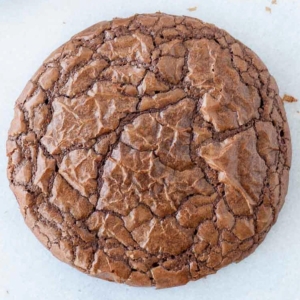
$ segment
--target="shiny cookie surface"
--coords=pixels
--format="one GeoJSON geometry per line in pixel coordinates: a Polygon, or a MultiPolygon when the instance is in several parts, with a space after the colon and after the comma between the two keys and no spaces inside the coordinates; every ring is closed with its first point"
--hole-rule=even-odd
{"type": "Polygon", "coordinates": [[[275,81],[257,55],[224,31],[196,19],[157,13],[99,23],[78,34],[50,55],[28,83],[17,101],[7,143],[8,167],[8,178],[27,224],[37,237],[56,257],[84,272],[100,278],[136,286],[171,287],[204,277],[231,263],[240,261],[255,250],[276,220],[286,195],[291,156],[290,135],[284,110],[275,81]]]}

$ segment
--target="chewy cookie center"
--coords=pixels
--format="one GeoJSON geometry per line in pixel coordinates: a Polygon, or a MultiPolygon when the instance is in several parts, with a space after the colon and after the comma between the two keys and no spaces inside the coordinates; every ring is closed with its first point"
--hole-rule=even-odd
{"type": "MultiPolygon", "coordinates": [[[[239,67],[247,69],[248,64],[214,41],[206,39],[193,39],[186,41],[177,39],[161,44],[156,50],[150,37],[140,33],[132,36],[121,36],[105,42],[97,51],[101,55],[86,63],[67,78],[59,90],[61,96],[54,98],[52,104],[53,112],[51,121],[41,142],[51,155],[60,156],[58,174],[53,185],[51,201],[62,209],[71,211],[74,216],[87,217],[93,211],[103,213],[103,225],[99,231],[99,237],[116,237],[125,246],[140,247],[152,254],[159,253],[173,255],[178,255],[190,248],[196,235],[205,240],[201,230],[201,224],[217,237],[219,229],[234,230],[241,241],[254,235],[253,207],[258,203],[267,168],[265,162],[256,151],[257,135],[252,120],[259,115],[260,100],[256,88],[243,82],[240,77],[240,70],[235,67],[232,58],[240,62],[239,67]],[[77,210],[65,202],[71,192],[77,210]],[[241,223],[242,231],[238,230],[235,215],[245,217],[241,223]],[[227,138],[222,138],[222,132],[226,132],[227,138]],[[83,202],[85,209],[78,211],[83,202]],[[120,226],[112,226],[113,222],[120,226]]],[[[61,64],[67,75],[77,61],[91,59],[94,53],[82,46],[75,56],[63,58],[61,64]]],[[[237,43],[232,47],[241,51],[237,43]]]]}

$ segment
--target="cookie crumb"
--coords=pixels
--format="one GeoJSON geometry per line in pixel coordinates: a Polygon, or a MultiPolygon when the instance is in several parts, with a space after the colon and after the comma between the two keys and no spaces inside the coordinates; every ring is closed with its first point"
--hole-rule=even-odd
{"type": "Polygon", "coordinates": [[[269,7],[265,7],[265,10],[269,13],[271,13],[271,8],[269,7]]]}
{"type": "Polygon", "coordinates": [[[285,94],[283,97],[283,101],[285,102],[294,103],[292,102],[297,102],[298,100],[294,97],[290,95],[285,94]]]}
{"type": "Polygon", "coordinates": [[[277,4],[277,0],[272,0],[271,4],[277,5],[275,4],[277,4]]]}
{"type": "Polygon", "coordinates": [[[191,7],[187,9],[191,12],[198,10],[197,9],[196,5],[195,7],[191,7]]]}

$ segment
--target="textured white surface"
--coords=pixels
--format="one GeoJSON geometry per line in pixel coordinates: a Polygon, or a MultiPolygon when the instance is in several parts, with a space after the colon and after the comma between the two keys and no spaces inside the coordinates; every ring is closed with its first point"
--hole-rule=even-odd
{"type": "Polygon", "coordinates": [[[8,186],[6,171],[5,143],[10,120],[12,119],[14,102],[29,79],[49,53],[79,31],[99,21],[116,17],[125,17],[136,13],[160,11],[173,14],[194,16],[223,28],[255,51],[267,65],[271,73],[277,80],[281,94],[288,93],[300,99],[300,0],[277,0],[277,5],[271,4],[271,0],[133,0],[126,1],[119,0],[57,0],[53,1],[31,0],[0,0],[0,204],[0,299],[31,300],[35,299],[52,300],[102,299],[106,300],[189,299],[272,300],[300,300],[300,204],[298,191],[300,184],[300,102],[285,104],[292,134],[293,144],[293,165],[290,175],[290,184],[288,196],[277,223],[273,228],[262,245],[250,257],[238,264],[231,265],[207,278],[181,287],[163,290],[130,287],[107,282],[87,276],[56,260],[36,239],[24,223],[16,201],[8,186]],[[186,9],[196,6],[197,10],[192,12],[186,9]],[[265,11],[266,6],[271,7],[272,13],[265,11]]]}

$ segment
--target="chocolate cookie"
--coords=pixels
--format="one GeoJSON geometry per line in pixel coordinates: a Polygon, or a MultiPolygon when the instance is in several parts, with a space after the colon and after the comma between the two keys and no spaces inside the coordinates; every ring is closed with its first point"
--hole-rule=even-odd
{"type": "Polygon", "coordinates": [[[157,13],[99,23],[78,34],[50,55],[28,83],[17,101],[7,143],[8,167],[8,178],[27,224],[41,242],[58,258],[84,272],[100,278],[136,286],[154,286],[161,288],[181,285],[213,273],[230,263],[240,261],[255,250],[275,222],[287,192],[291,153],[290,135],[284,109],[275,80],[255,53],[222,30],[196,19],[157,13]]]}

